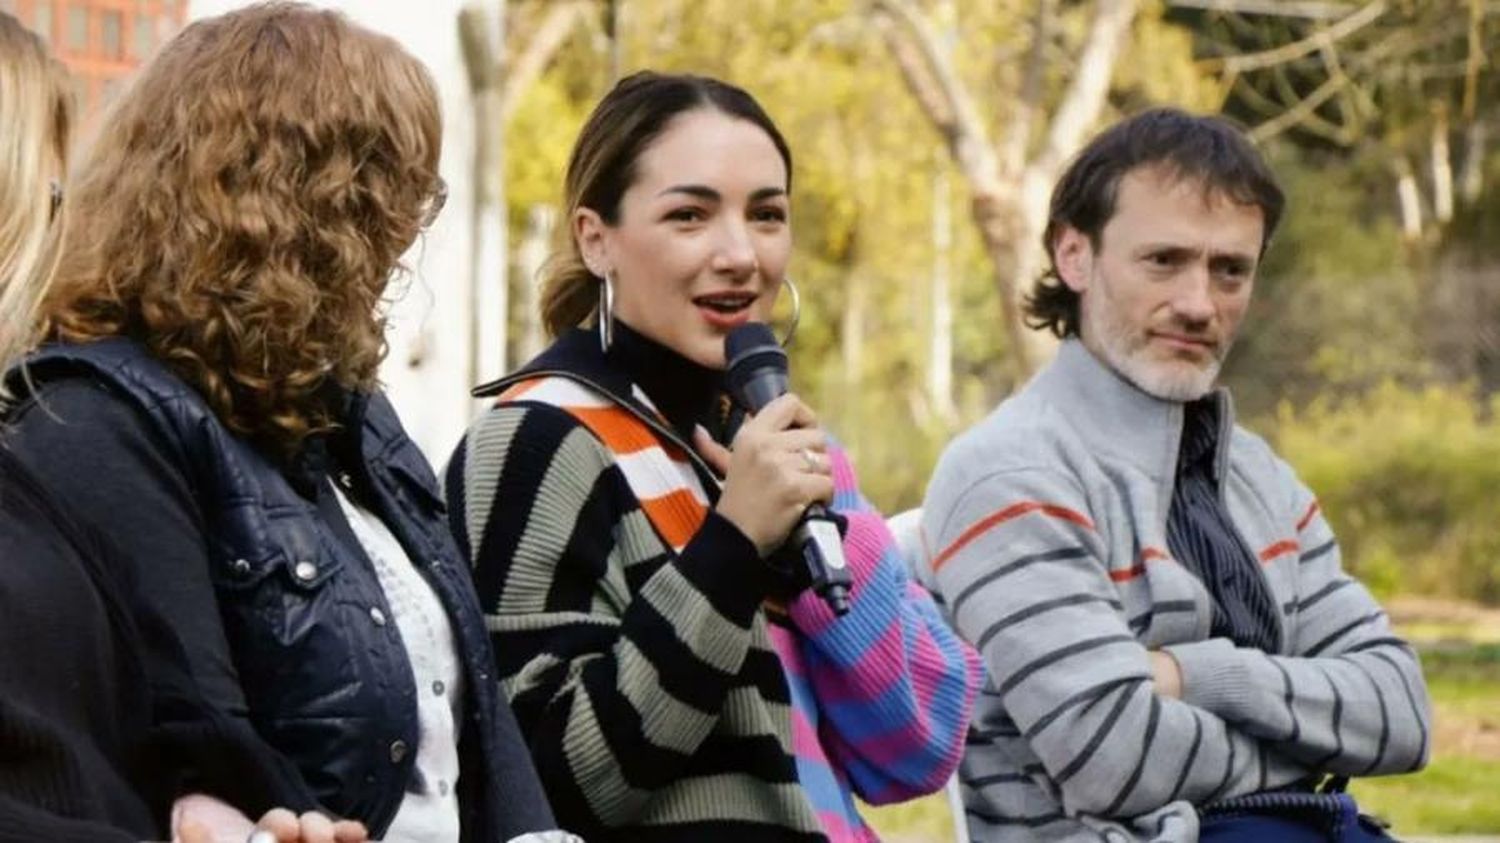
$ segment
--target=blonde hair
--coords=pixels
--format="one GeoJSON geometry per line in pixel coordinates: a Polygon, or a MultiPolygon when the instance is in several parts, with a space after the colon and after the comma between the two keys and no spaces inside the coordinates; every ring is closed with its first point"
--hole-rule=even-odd
{"type": "Polygon", "coordinates": [[[339,408],[328,406],[327,385],[371,391],[386,348],[382,296],[403,252],[416,240],[438,191],[441,118],[435,85],[424,67],[391,39],[354,25],[339,13],[287,2],[252,6],[194,23],[174,38],[118,101],[74,182],[76,235],[43,310],[50,336],[71,342],[121,335],[137,340],[200,393],[228,428],[273,452],[291,454],[308,435],[334,427],[339,408]]]}
{"type": "Polygon", "coordinates": [[[53,180],[63,176],[72,120],[72,89],[66,69],[49,56],[41,40],[11,15],[0,12],[0,117],[0,373],[7,369],[37,338],[36,309],[55,271],[61,251],[63,219],[53,219],[53,180]]]}

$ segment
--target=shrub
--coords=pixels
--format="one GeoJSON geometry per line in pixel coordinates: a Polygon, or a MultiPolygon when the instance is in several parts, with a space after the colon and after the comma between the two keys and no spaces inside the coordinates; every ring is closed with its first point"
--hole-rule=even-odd
{"type": "Polygon", "coordinates": [[[1346,566],[1381,595],[1398,591],[1457,597],[1500,605],[1500,423],[1496,419],[1500,401],[1479,402],[1470,388],[1433,386],[1413,391],[1388,383],[1354,399],[1315,401],[1303,408],[1282,404],[1270,433],[1279,450],[1317,495],[1340,538],[1346,566]]]}

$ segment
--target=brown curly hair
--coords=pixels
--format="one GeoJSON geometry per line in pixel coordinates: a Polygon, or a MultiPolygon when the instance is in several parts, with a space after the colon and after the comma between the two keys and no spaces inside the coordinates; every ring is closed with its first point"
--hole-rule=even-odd
{"type": "Polygon", "coordinates": [[[141,343],[202,394],[226,426],[272,452],[292,453],[308,435],[334,427],[338,418],[324,396],[330,382],[346,389],[372,390],[386,347],[382,296],[403,252],[415,241],[437,192],[441,118],[435,86],[425,68],[392,40],[354,25],[337,13],[289,3],[268,3],[194,23],[172,40],[112,109],[79,172],[72,196],[76,236],[42,311],[50,339],[78,342],[123,334],[141,343]]]}

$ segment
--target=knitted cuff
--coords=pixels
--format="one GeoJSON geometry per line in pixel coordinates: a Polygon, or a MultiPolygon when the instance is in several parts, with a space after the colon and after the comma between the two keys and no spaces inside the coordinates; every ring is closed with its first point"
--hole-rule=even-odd
{"type": "Polygon", "coordinates": [[[755,544],[732,523],[714,510],[710,510],[702,525],[685,546],[676,563],[680,571],[711,603],[717,612],[743,628],[749,628],[754,615],[770,590],[772,574],[761,558],[755,544]]]}
{"type": "Polygon", "coordinates": [[[1214,638],[1202,641],[1168,646],[1162,649],[1177,661],[1182,675],[1183,701],[1232,721],[1242,719],[1239,713],[1252,703],[1255,692],[1247,665],[1240,652],[1230,640],[1222,638],[1214,638]]]}

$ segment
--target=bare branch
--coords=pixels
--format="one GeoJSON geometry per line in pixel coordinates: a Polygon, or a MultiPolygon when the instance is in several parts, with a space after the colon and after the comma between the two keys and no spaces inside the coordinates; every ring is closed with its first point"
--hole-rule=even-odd
{"type": "Polygon", "coordinates": [[[1040,105],[1041,83],[1047,61],[1047,45],[1050,38],[1050,24],[1055,11],[1056,0],[1037,0],[1032,22],[1032,40],[1013,117],[1008,123],[1001,144],[1001,160],[1006,171],[1013,173],[1019,171],[1024,163],[1037,111],[1040,105]]]}
{"type": "Polygon", "coordinates": [[[1263,142],[1301,123],[1306,124],[1317,108],[1344,88],[1347,84],[1348,77],[1335,77],[1327,80],[1314,91],[1294,106],[1277,117],[1256,126],[1249,133],[1250,138],[1257,142],[1263,142]]]}
{"type": "Polygon", "coordinates": [[[1191,8],[1240,14],[1325,20],[1342,18],[1354,10],[1354,4],[1345,2],[1317,2],[1310,0],[1299,2],[1292,0],[1167,0],[1166,5],[1170,7],[1191,8]]]}
{"type": "Polygon", "coordinates": [[[908,86],[948,141],[950,152],[965,175],[978,190],[993,189],[997,173],[997,163],[990,148],[984,125],[972,100],[940,44],[940,37],[910,0],[873,0],[874,8],[899,24],[899,32],[887,27],[886,40],[908,86]]]}
{"type": "Polygon", "coordinates": [[[573,31],[574,26],[586,18],[591,6],[590,0],[565,0],[549,4],[547,14],[529,37],[525,49],[513,62],[505,75],[501,120],[508,124],[514,114],[522,95],[546,69],[573,31]]]}
{"type": "MultiPolygon", "coordinates": [[[[1336,44],[1330,43],[1320,49],[1320,54],[1324,67],[1330,78],[1341,78],[1346,84],[1346,89],[1352,84],[1352,80],[1348,78],[1341,61],[1336,44]]],[[[1341,124],[1352,129],[1360,122],[1359,111],[1357,103],[1350,103],[1348,97],[1342,96],[1335,101],[1341,124]]]]}
{"type": "Polygon", "coordinates": [[[1468,49],[1462,109],[1462,113],[1464,121],[1473,122],[1476,113],[1478,80],[1481,68],[1486,62],[1482,42],[1482,34],[1484,11],[1480,0],[1470,0],[1470,23],[1468,29],[1468,49]]]}
{"type": "Polygon", "coordinates": [[[1335,24],[1298,41],[1269,50],[1248,54],[1204,60],[1201,65],[1209,69],[1220,68],[1230,73],[1242,73],[1296,60],[1328,46],[1377,20],[1387,9],[1387,0],[1372,0],[1358,11],[1342,19],[1335,24]]]}
{"type": "Polygon", "coordinates": [[[885,15],[879,15],[876,19],[877,25],[909,91],[928,118],[947,143],[955,144],[959,131],[950,100],[924,64],[918,50],[910,38],[906,37],[899,31],[895,22],[885,15]]]}
{"type": "Polygon", "coordinates": [[[1098,0],[1087,39],[1080,53],[1076,69],[1059,107],[1055,111],[1044,150],[1034,164],[1048,175],[1078,148],[1085,133],[1092,128],[1105,102],[1117,59],[1138,8],[1137,0],[1098,0]]]}

